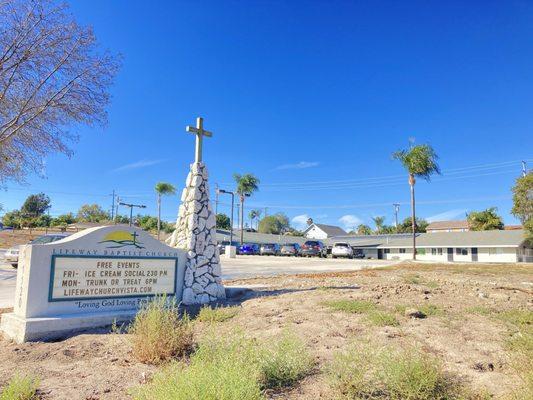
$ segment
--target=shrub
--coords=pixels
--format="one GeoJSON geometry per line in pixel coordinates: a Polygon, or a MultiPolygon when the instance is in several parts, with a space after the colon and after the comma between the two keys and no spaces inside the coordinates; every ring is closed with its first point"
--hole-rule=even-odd
{"type": "Polygon", "coordinates": [[[0,393],[0,400],[32,400],[37,399],[36,394],[38,383],[37,379],[27,376],[23,376],[15,375],[7,384],[0,393]]]}
{"type": "Polygon", "coordinates": [[[221,307],[213,308],[206,306],[201,308],[196,320],[203,322],[207,322],[211,323],[218,322],[223,322],[232,318],[237,315],[239,311],[239,307],[221,307]]]}
{"type": "Polygon", "coordinates": [[[174,357],[184,355],[192,349],[193,339],[193,332],[191,323],[189,318],[186,313],[180,319],[177,304],[168,301],[164,296],[151,301],[138,312],[133,322],[127,330],[132,336],[133,354],[139,361],[150,364],[159,364],[174,357]]]}
{"type": "Polygon", "coordinates": [[[384,311],[373,311],[368,314],[367,318],[373,325],[380,326],[399,326],[399,322],[394,315],[388,312],[384,311]]]}
{"type": "Polygon", "coordinates": [[[155,375],[153,381],[149,384],[135,389],[132,394],[135,400],[258,400],[264,398],[261,392],[260,378],[261,374],[258,364],[257,345],[240,335],[236,335],[225,338],[221,338],[211,334],[199,344],[197,351],[191,356],[189,366],[182,362],[175,362],[167,368],[155,375]]]}
{"type": "Polygon", "coordinates": [[[322,303],[336,311],[341,311],[349,313],[365,313],[375,309],[376,307],[373,303],[369,301],[353,300],[336,300],[332,301],[329,301],[322,303]]]}
{"type": "Polygon", "coordinates": [[[297,337],[285,330],[278,342],[271,341],[261,353],[259,361],[264,387],[269,388],[288,386],[293,384],[310,373],[314,365],[314,362],[305,344],[297,337]]]}
{"type": "Polygon", "coordinates": [[[389,399],[393,400],[408,399],[416,400],[455,399],[465,399],[464,392],[461,386],[451,380],[443,371],[439,360],[420,351],[412,348],[400,351],[395,351],[391,348],[377,350],[375,346],[371,346],[359,343],[351,346],[347,351],[337,354],[329,368],[329,375],[332,386],[341,397],[349,399],[389,399]]]}

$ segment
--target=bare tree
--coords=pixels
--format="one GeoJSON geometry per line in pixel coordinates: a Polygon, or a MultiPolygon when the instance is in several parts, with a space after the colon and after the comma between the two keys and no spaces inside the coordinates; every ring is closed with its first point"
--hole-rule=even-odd
{"type": "Polygon", "coordinates": [[[69,143],[78,137],[72,130],[75,124],[96,125],[104,126],[107,121],[106,107],[111,99],[108,91],[119,66],[119,58],[107,52],[98,52],[96,39],[91,28],[78,25],[65,5],[57,5],[50,0],[0,0],[0,183],[10,180],[22,181],[28,173],[40,171],[46,154],[59,151],[70,156],[69,143]]]}

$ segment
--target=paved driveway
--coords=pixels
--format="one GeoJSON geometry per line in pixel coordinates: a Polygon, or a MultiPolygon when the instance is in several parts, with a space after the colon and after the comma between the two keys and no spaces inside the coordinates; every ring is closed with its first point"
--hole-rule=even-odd
{"type": "MultiPolygon", "coordinates": [[[[285,274],[310,273],[345,271],[350,271],[390,265],[397,263],[399,261],[370,260],[363,260],[304,258],[268,257],[269,256],[238,256],[234,259],[227,259],[221,256],[223,279],[233,279],[250,278],[260,276],[271,276],[285,274]]],[[[16,270],[7,264],[0,264],[0,308],[12,307],[14,303],[16,278],[16,270]]]]}
{"type": "Polygon", "coordinates": [[[234,259],[226,259],[222,254],[221,258],[223,279],[233,279],[248,278],[260,276],[269,276],[285,274],[310,273],[349,271],[381,267],[398,263],[398,261],[375,260],[343,259],[299,258],[259,256],[238,256],[234,259]]]}

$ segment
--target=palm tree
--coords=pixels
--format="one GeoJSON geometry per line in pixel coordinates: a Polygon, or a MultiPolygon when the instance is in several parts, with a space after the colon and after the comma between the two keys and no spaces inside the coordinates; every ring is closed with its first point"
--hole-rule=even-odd
{"type": "Polygon", "coordinates": [[[157,194],[158,219],[157,220],[157,237],[159,241],[160,236],[161,222],[161,200],[162,196],[167,195],[174,195],[176,191],[175,187],[172,184],[164,182],[160,182],[155,185],[155,190],[157,194]]]}
{"type": "Polygon", "coordinates": [[[429,182],[431,175],[435,173],[440,174],[440,169],[437,163],[438,156],[430,145],[415,145],[417,146],[412,146],[407,150],[400,150],[392,154],[393,159],[399,160],[402,164],[408,173],[409,178],[408,182],[410,186],[411,198],[411,224],[413,240],[413,260],[416,260],[416,229],[415,206],[415,194],[414,187],[416,182],[416,178],[422,178],[429,182]]]}
{"type": "Polygon", "coordinates": [[[251,174],[239,175],[241,174],[234,174],[234,179],[237,185],[236,193],[240,196],[240,242],[242,246],[243,240],[244,211],[244,203],[245,197],[249,197],[252,193],[258,190],[258,185],[260,182],[258,178],[251,174]]]}
{"type": "Polygon", "coordinates": [[[383,216],[377,216],[372,218],[376,227],[376,233],[378,234],[382,233],[384,225],[385,217],[383,216]]]}
{"type": "Polygon", "coordinates": [[[261,210],[255,209],[254,209],[249,212],[249,217],[251,221],[251,228],[253,228],[253,222],[256,218],[258,220],[256,226],[257,227],[258,227],[259,219],[261,215],[261,210]]]}

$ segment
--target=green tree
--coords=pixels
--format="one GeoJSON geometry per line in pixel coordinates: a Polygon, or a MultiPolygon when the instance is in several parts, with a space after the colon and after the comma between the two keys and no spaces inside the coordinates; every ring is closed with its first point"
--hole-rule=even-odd
{"type": "Polygon", "coordinates": [[[277,234],[286,233],[284,232],[288,231],[290,226],[288,217],[282,213],[278,213],[276,214],[270,215],[263,218],[259,223],[258,230],[260,233],[277,234]]]}
{"type": "Polygon", "coordinates": [[[33,194],[27,197],[21,208],[21,212],[23,216],[30,218],[35,218],[40,216],[44,214],[51,206],[51,200],[47,195],[43,193],[33,194]]]}
{"type": "Polygon", "coordinates": [[[146,231],[153,232],[157,232],[160,227],[161,227],[160,222],[157,217],[155,217],[147,215],[137,215],[134,219],[137,223],[140,228],[146,231]]]}
{"type": "Polygon", "coordinates": [[[513,205],[511,213],[519,219],[523,225],[529,242],[533,244],[533,172],[529,172],[526,176],[518,178],[512,190],[513,192],[513,205]]]}
{"type": "Polygon", "coordinates": [[[497,213],[497,207],[492,207],[485,210],[477,212],[475,211],[468,213],[467,218],[468,224],[470,229],[474,231],[499,230],[503,230],[504,226],[502,219],[497,213]]]}
{"type": "Polygon", "coordinates": [[[399,160],[408,173],[411,197],[411,218],[412,224],[411,228],[412,232],[413,248],[413,260],[416,260],[416,221],[415,188],[416,178],[422,178],[429,181],[432,174],[440,174],[440,169],[437,163],[438,156],[437,155],[432,147],[428,145],[418,145],[416,146],[412,146],[406,150],[400,150],[392,154],[393,159],[399,160]]]}
{"type": "Polygon", "coordinates": [[[231,229],[231,223],[230,219],[227,215],[220,213],[216,215],[216,224],[217,228],[229,230],[231,229]]]}
{"type": "MultiPolygon", "coordinates": [[[[411,217],[408,217],[398,224],[398,227],[396,231],[396,229],[394,230],[398,233],[407,233],[412,232],[412,227],[413,225],[411,217]]],[[[422,233],[426,232],[427,227],[429,224],[426,220],[422,219],[416,218],[415,223],[415,232],[418,233],[422,233]]]]}
{"type": "Polygon", "coordinates": [[[381,234],[383,230],[385,218],[384,216],[375,216],[377,217],[373,217],[372,219],[376,227],[375,232],[377,234],[381,234]]]}
{"type": "Polygon", "coordinates": [[[258,186],[260,182],[258,178],[251,174],[239,175],[241,174],[234,174],[234,179],[237,185],[236,192],[239,196],[240,200],[240,241],[242,246],[243,241],[244,227],[244,202],[246,197],[250,197],[253,193],[257,191],[259,187],[258,186]]]}
{"type": "Polygon", "coordinates": [[[99,205],[95,204],[85,204],[80,207],[77,214],[77,218],[79,222],[92,222],[97,223],[109,220],[110,217],[108,213],[102,209],[99,205]]]}
{"type": "Polygon", "coordinates": [[[11,227],[15,229],[20,229],[21,227],[22,219],[23,219],[20,211],[18,210],[12,210],[14,211],[7,212],[3,215],[2,220],[3,225],[6,227],[11,227]]]}
{"type": "Polygon", "coordinates": [[[164,182],[160,182],[155,185],[155,190],[157,194],[157,207],[158,211],[157,222],[157,237],[159,241],[160,236],[161,224],[161,200],[162,196],[167,195],[173,195],[176,193],[176,189],[172,184],[164,182]]]}
{"type": "Polygon", "coordinates": [[[76,219],[73,213],[66,213],[68,214],[63,214],[51,220],[51,226],[55,226],[65,228],[69,225],[75,223],[76,219]]]}
{"type": "Polygon", "coordinates": [[[357,232],[356,230],[357,235],[370,235],[372,234],[372,230],[369,225],[361,224],[357,226],[357,232]]]}

